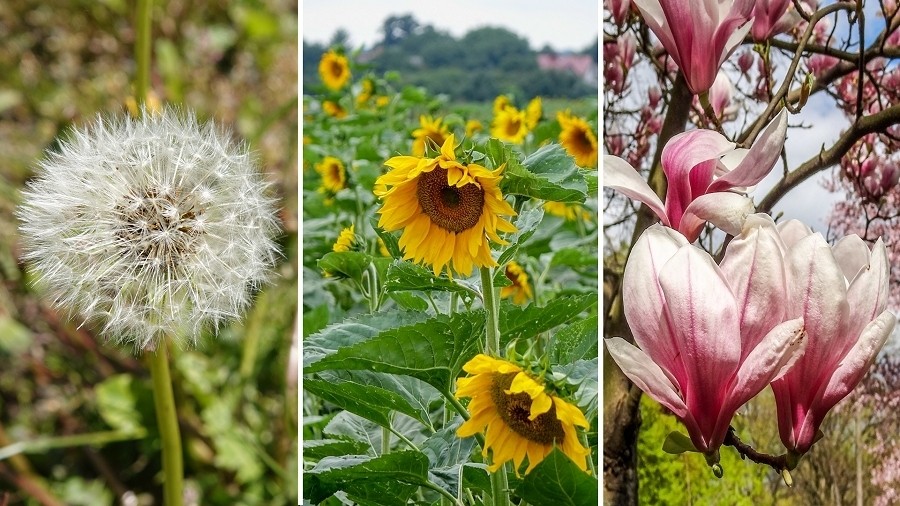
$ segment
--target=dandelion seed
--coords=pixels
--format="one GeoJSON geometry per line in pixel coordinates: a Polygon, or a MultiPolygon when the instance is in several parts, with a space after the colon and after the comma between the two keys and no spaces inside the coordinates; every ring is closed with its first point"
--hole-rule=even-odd
{"type": "Polygon", "coordinates": [[[184,114],[168,109],[158,113],[145,113],[142,118],[98,118],[94,123],[73,131],[70,138],[61,142],[58,151],[50,151],[38,167],[36,178],[28,184],[17,212],[25,259],[37,274],[37,283],[48,291],[55,306],[79,316],[83,321],[100,324],[100,334],[142,350],[152,348],[167,334],[182,344],[195,344],[201,331],[236,318],[250,306],[251,294],[268,280],[278,253],[273,237],[279,232],[274,199],[267,195],[268,187],[246,147],[235,142],[213,123],[200,125],[192,113],[184,114]]]}

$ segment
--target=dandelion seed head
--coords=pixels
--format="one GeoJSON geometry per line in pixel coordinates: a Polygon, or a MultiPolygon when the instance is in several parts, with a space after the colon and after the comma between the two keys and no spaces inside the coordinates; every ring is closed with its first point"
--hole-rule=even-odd
{"type": "Polygon", "coordinates": [[[48,291],[56,307],[66,309],[86,323],[96,324],[103,336],[142,350],[153,347],[163,335],[173,336],[181,345],[195,344],[200,332],[239,317],[251,303],[252,293],[268,282],[279,253],[273,238],[280,232],[275,201],[246,146],[232,140],[229,134],[212,123],[200,124],[194,115],[169,109],[156,113],[145,113],[141,119],[99,117],[94,123],[75,130],[40,162],[35,178],[26,186],[17,212],[25,259],[37,275],[37,284],[48,291]]]}

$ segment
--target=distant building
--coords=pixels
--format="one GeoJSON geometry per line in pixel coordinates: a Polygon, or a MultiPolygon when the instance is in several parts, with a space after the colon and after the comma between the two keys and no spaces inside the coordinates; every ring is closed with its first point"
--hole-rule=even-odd
{"type": "Polygon", "coordinates": [[[573,73],[581,79],[585,83],[592,86],[598,86],[598,65],[590,55],[566,53],[549,53],[546,52],[537,54],[537,62],[540,69],[545,70],[568,71],[573,73]]]}

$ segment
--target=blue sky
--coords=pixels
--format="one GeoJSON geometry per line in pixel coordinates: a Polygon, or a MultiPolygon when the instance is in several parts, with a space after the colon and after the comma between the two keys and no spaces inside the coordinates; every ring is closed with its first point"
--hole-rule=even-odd
{"type": "Polygon", "coordinates": [[[457,37],[474,28],[487,25],[504,27],[529,40],[532,49],[539,49],[548,43],[553,49],[580,51],[593,43],[598,36],[600,23],[599,0],[579,0],[555,4],[544,0],[496,0],[489,2],[474,0],[459,0],[451,2],[431,2],[416,0],[373,1],[369,0],[306,0],[301,3],[302,37],[309,42],[326,43],[339,27],[349,31],[352,46],[371,45],[382,38],[379,30],[384,20],[391,15],[411,14],[422,24],[430,24],[457,37]]]}

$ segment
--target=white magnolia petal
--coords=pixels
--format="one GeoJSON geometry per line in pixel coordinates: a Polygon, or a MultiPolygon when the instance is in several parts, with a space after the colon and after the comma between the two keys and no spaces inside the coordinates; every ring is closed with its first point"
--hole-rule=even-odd
{"type": "Polygon", "coordinates": [[[616,156],[606,155],[603,160],[603,178],[604,186],[616,189],[620,192],[647,205],[661,220],[666,225],[670,224],[663,203],[659,197],[642,178],[639,173],[624,160],[616,156]]]}
{"type": "Polygon", "coordinates": [[[643,351],[620,337],[615,337],[604,340],[610,355],[620,368],[624,374],[642,390],[674,413],[677,417],[684,418],[687,414],[687,408],[677,389],[659,366],[643,351]]]}
{"type": "Polygon", "coordinates": [[[740,235],[745,219],[755,211],[752,201],[745,196],[730,192],[717,192],[702,195],[693,201],[687,208],[680,224],[679,229],[689,241],[696,240],[705,222],[709,222],[731,235],[740,235]]]}
{"type": "Polygon", "coordinates": [[[832,247],[832,251],[837,262],[844,274],[845,278],[849,281],[853,280],[862,268],[868,266],[870,253],[868,245],[856,233],[842,238],[832,247]]]}
{"type": "Polygon", "coordinates": [[[757,184],[770,172],[781,153],[785,140],[787,125],[786,111],[782,110],[768,125],[735,169],[712,183],[709,188],[710,192],[726,190],[733,187],[745,187],[757,184]]]}

